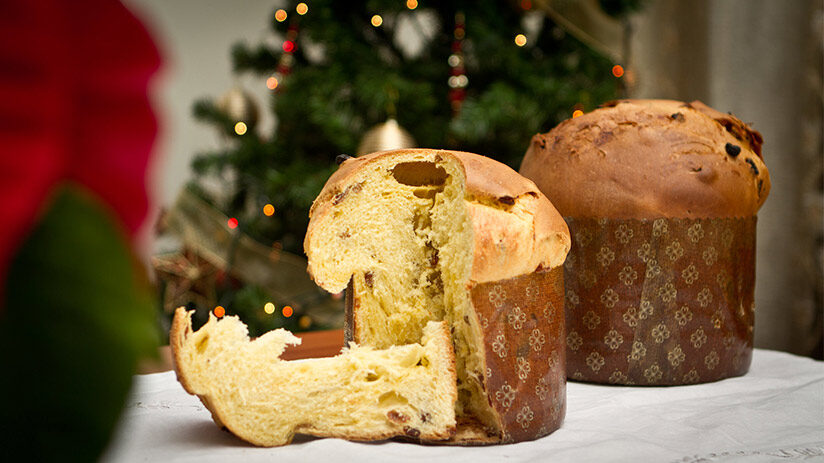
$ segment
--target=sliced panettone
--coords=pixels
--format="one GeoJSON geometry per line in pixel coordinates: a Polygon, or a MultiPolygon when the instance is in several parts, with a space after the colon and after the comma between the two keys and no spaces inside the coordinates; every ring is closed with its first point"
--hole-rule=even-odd
{"type": "Polygon", "coordinates": [[[279,357],[288,344],[300,344],[300,339],[283,329],[273,330],[254,340],[249,339],[246,326],[236,317],[228,316],[219,320],[213,316],[201,329],[192,332],[191,313],[179,308],[175,314],[170,341],[176,373],[187,392],[197,395],[212,414],[214,421],[248,442],[262,446],[287,445],[295,434],[345,438],[352,440],[378,440],[397,436],[434,441],[451,438],[455,430],[454,404],[457,397],[453,350],[446,323],[431,322],[423,327],[420,342],[378,350],[370,347],[352,345],[336,357],[301,361],[283,361],[279,357]]]}
{"type": "Polygon", "coordinates": [[[459,423],[455,443],[489,443],[528,440],[550,433],[560,425],[564,411],[562,265],[571,243],[564,220],[534,184],[503,164],[476,154],[439,150],[416,149],[383,152],[346,160],[327,183],[314,204],[304,246],[309,260],[309,271],[317,283],[328,291],[338,292],[349,286],[347,314],[347,338],[361,344],[379,347],[418,342],[428,322],[445,319],[450,325],[455,349],[459,398],[456,408],[459,423]]]}

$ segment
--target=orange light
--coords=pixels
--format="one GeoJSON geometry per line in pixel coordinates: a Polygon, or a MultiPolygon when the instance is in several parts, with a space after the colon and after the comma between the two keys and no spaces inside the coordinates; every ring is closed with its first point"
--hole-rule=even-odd
{"type": "Polygon", "coordinates": [[[376,14],[377,15],[373,15],[371,19],[371,23],[374,27],[378,27],[382,25],[383,20],[381,16],[376,14]]]}
{"type": "Polygon", "coordinates": [[[234,130],[237,135],[243,135],[247,132],[248,128],[244,122],[240,121],[240,122],[235,123],[234,130]]]}
{"type": "Polygon", "coordinates": [[[271,204],[266,204],[263,208],[263,213],[267,216],[271,216],[274,214],[275,210],[274,206],[271,204]]]}
{"type": "Polygon", "coordinates": [[[299,15],[305,15],[308,11],[308,5],[305,3],[301,2],[296,6],[296,10],[299,15]]]}
{"type": "Polygon", "coordinates": [[[575,118],[583,115],[584,114],[582,110],[575,110],[572,115],[573,118],[575,118]]]}
{"type": "Polygon", "coordinates": [[[617,64],[613,66],[612,71],[613,75],[618,78],[622,77],[624,74],[624,70],[622,66],[617,64]]]}
{"type": "Polygon", "coordinates": [[[238,220],[235,218],[230,218],[229,220],[228,218],[227,224],[230,229],[234,229],[237,228],[238,224],[238,220]]]}
{"type": "Polygon", "coordinates": [[[224,307],[220,306],[216,306],[213,312],[216,317],[221,318],[225,315],[225,311],[224,307]]]}
{"type": "Polygon", "coordinates": [[[523,47],[527,42],[527,38],[525,35],[521,34],[517,34],[514,40],[516,45],[520,47],[523,47]]]}
{"type": "Polygon", "coordinates": [[[283,307],[282,312],[283,316],[289,318],[287,317],[291,317],[293,313],[293,311],[292,307],[287,305],[283,307]]]}
{"type": "Polygon", "coordinates": [[[268,89],[272,90],[276,89],[279,83],[278,79],[277,78],[272,76],[273,77],[269,77],[266,81],[266,85],[268,89]]]}
{"type": "Polygon", "coordinates": [[[283,9],[278,9],[275,14],[275,18],[278,22],[282,22],[286,20],[287,16],[287,12],[283,9]]]}
{"type": "Polygon", "coordinates": [[[416,0],[407,0],[406,5],[408,9],[413,10],[418,7],[418,1],[416,0]]]}

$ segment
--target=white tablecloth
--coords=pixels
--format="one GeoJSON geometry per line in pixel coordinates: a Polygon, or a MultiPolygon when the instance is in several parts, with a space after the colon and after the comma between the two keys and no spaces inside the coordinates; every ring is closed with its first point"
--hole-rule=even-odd
{"type": "Polygon", "coordinates": [[[561,462],[616,461],[653,462],[713,462],[824,461],[824,363],[779,352],[756,350],[751,370],[746,376],[708,384],[674,387],[616,387],[569,382],[566,420],[561,429],[537,441],[489,447],[424,446],[401,442],[355,443],[337,439],[317,439],[298,436],[291,445],[278,448],[256,448],[217,428],[198,399],[185,393],[172,372],[137,376],[116,436],[104,460],[117,462],[150,461],[198,462],[261,461],[271,462],[310,461],[382,462],[423,461],[429,463],[545,461],[561,462]]]}

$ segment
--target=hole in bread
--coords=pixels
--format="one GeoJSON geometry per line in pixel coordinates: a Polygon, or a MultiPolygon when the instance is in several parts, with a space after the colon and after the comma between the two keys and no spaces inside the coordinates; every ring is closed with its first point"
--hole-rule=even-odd
{"type": "Polygon", "coordinates": [[[366,381],[369,382],[377,381],[380,377],[380,375],[375,371],[371,371],[367,372],[366,381]]]}
{"type": "Polygon", "coordinates": [[[409,403],[408,399],[404,396],[395,391],[389,391],[379,396],[378,401],[379,406],[383,408],[394,408],[408,405],[409,403]]]}
{"type": "Polygon", "coordinates": [[[417,188],[413,193],[415,197],[426,199],[433,199],[437,193],[439,193],[443,189],[433,188],[417,188]]]}
{"type": "Polygon", "coordinates": [[[446,170],[442,167],[432,162],[419,161],[407,162],[397,164],[392,170],[392,174],[396,181],[403,184],[411,186],[419,186],[430,185],[435,186],[444,185],[448,176],[446,170]]]}
{"type": "Polygon", "coordinates": [[[201,354],[205,352],[208,343],[209,337],[208,335],[204,335],[196,344],[196,349],[197,353],[201,354]]]}

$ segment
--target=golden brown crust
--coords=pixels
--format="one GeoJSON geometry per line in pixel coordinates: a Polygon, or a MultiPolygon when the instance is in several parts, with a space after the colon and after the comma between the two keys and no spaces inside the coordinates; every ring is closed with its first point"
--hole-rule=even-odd
{"type": "Polygon", "coordinates": [[[765,201],[770,189],[769,173],[760,155],[762,136],[734,116],[721,113],[697,101],[689,103],[667,100],[623,100],[609,103],[605,107],[562,123],[548,133],[534,136],[520,169],[521,174],[535,181],[563,216],[580,217],[633,218],[639,219],[665,217],[693,218],[716,217],[744,217],[754,215],[765,201]]]}
{"type": "MultiPolygon", "coordinates": [[[[184,344],[188,336],[192,334],[192,327],[191,318],[194,311],[186,311],[184,307],[180,307],[176,309],[170,331],[170,347],[172,354],[173,367],[178,380],[182,386],[189,394],[196,395],[182,366],[184,363],[181,358],[184,344]]],[[[224,422],[219,415],[216,406],[207,396],[197,395],[206,408],[210,411],[213,421],[220,427],[224,427],[224,422]]]]}
{"type": "MultiPolygon", "coordinates": [[[[355,183],[354,177],[371,163],[395,155],[426,153],[435,156],[451,157],[459,161],[465,175],[468,212],[473,225],[475,241],[474,260],[471,279],[476,282],[494,281],[529,273],[540,267],[555,267],[562,264],[570,247],[569,231],[563,218],[533,182],[525,178],[507,166],[489,158],[475,154],[455,151],[424,149],[406,149],[375,153],[346,160],[330,178],[313,204],[310,213],[311,220],[307,231],[304,246],[309,254],[314,228],[335,208],[335,199],[355,183]],[[524,221],[516,222],[510,211],[519,210],[530,216],[524,221]]],[[[324,282],[315,280],[323,287],[324,282]]]]}
{"type": "Polygon", "coordinates": [[[185,374],[181,369],[182,362],[181,355],[186,338],[192,333],[191,322],[191,316],[192,312],[187,312],[184,307],[179,307],[175,311],[170,331],[170,347],[172,355],[172,361],[174,370],[179,381],[186,391],[191,394],[194,393],[189,383],[185,374]]]}

